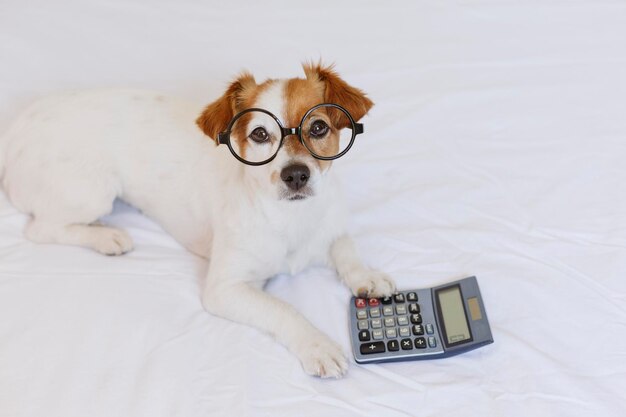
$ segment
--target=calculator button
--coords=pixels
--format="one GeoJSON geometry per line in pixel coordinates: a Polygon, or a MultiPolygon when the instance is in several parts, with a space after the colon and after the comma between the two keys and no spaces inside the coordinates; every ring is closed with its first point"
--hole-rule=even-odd
{"type": "Polygon", "coordinates": [[[394,318],[385,318],[384,321],[385,327],[391,327],[395,326],[395,322],[394,318]]]}
{"type": "Polygon", "coordinates": [[[407,300],[411,302],[418,301],[418,297],[416,293],[415,292],[411,292],[407,294],[407,300]]]}
{"type": "Polygon", "coordinates": [[[359,333],[359,340],[362,341],[369,341],[370,339],[370,334],[368,330],[361,330],[359,333]]]}
{"type": "Polygon", "coordinates": [[[413,314],[418,313],[420,313],[420,308],[418,304],[416,303],[412,303],[410,304],[409,305],[409,312],[413,314]]]}
{"type": "Polygon", "coordinates": [[[409,324],[408,319],[406,316],[401,316],[397,317],[398,326],[406,326],[409,324]]]}
{"type": "Polygon", "coordinates": [[[398,351],[399,349],[399,344],[397,340],[391,340],[387,342],[387,347],[389,351],[398,351]]]}
{"type": "Polygon", "coordinates": [[[383,353],[385,352],[385,346],[384,342],[373,342],[369,343],[365,343],[360,345],[360,353],[364,355],[368,354],[383,353]]]}
{"type": "Polygon", "coordinates": [[[428,340],[429,347],[433,348],[437,346],[437,345],[435,337],[429,337],[428,340]]]}
{"type": "Polygon", "coordinates": [[[369,306],[371,307],[375,307],[379,306],[380,302],[377,298],[370,298],[368,301],[369,306]]]}
{"type": "Polygon", "coordinates": [[[421,337],[419,337],[415,339],[415,347],[419,349],[423,349],[427,347],[425,338],[421,337]]]}
{"type": "Polygon", "coordinates": [[[366,306],[366,300],[362,298],[356,298],[355,301],[355,306],[358,308],[365,308],[366,306]]]}
{"type": "Polygon", "coordinates": [[[405,314],[406,314],[407,310],[406,309],[406,305],[402,305],[404,304],[400,305],[396,305],[396,312],[398,315],[405,314]]]}
{"type": "Polygon", "coordinates": [[[400,337],[409,337],[410,335],[410,331],[408,327],[400,327],[399,329],[399,333],[400,337]]]}
{"type": "Polygon", "coordinates": [[[420,314],[418,313],[414,314],[411,314],[411,322],[414,324],[421,324],[422,322],[422,318],[420,314]]]}
{"type": "Polygon", "coordinates": [[[382,304],[387,305],[392,303],[392,298],[388,296],[382,298],[381,301],[382,304]]]}
{"type": "Polygon", "coordinates": [[[426,331],[428,334],[432,334],[434,333],[434,329],[433,325],[429,323],[430,324],[426,324],[426,331]]]}
{"type": "Polygon", "coordinates": [[[404,295],[401,293],[399,293],[394,295],[394,301],[397,303],[404,303],[405,301],[404,295]]]}
{"type": "Polygon", "coordinates": [[[391,306],[384,306],[383,309],[383,315],[386,316],[390,316],[394,314],[393,307],[391,306]]]}
{"type": "Polygon", "coordinates": [[[376,329],[372,331],[372,337],[374,340],[378,340],[383,339],[383,333],[382,329],[376,329]]]}
{"type": "Polygon", "coordinates": [[[356,315],[359,320],[367,319],[367,314],[366,310],[357,310],[357,314],[356,315]]]}
{"type": "Polygon", "coordinates": [[[413,325],[412,328],[413,335],[420,336],[424,334],[424,327],[421,325],[413,325]]]}
{"type": "Polygon", "coordinates": [[[360,330],[364,330],[368,329],[368,321],[366,320],[359,320],[358,323],[358,329],[360,330]]]}
{"type": "Polygon", "coordinates": [[[376,307],[377,308],[372,308],[369,310],[370,314],[370,317],[375,318],[381,317],[380,316],[380,308],[376,307]]]}
{"type": "Polygon", "coordinates": [[[382,327],[382,323],[381,319],[373,319],[372,318],[371,323],[372,328],[380,328],[382,327]]]}
{"type": "Polygon", "coordinates": [[[386,329],[386,337],[389,338],[393,338],[397,337],[397,333],[395,328],[388,328],[390,329],[386,329]]]}
{"type": "Polygon", "coordinates": [[[413,346],[411,339],[402,339],[400,343],[401,346],[403,350],[411,350],[413,346]]]}

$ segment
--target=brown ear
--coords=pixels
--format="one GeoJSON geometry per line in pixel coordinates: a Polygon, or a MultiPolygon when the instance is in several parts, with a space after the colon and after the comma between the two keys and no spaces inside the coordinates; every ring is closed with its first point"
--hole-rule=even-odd
{"type": "MultiPolygon", "coordinates": [[[[372,108],[373,102],[360,90],[347,84],[333,69],[333,65],[323,67],[321,63],[315,64],[311,63],[303,64],[304,71],[308,80],[316,80],[325,84],[325,89],[324,100],[328,103],[332,103],[337,104],[343,107],[348,111],[355,121],[359,120],[372,108]]],[[[340,128],[349,126],[345,122],[345,117],[343,122],[339,122],[340,128]]]]}
{"type": "Polygon", "coordinates": [[[224,131],[235,114],[241,106],[246,96],[246,92],[251,90],[251,87],[255,87],[256,83],[253,76],[248,73],[244,73],[232,82],[224,94],[214,102],[208,105],[196,120],[196,123],[205,134],[217,142],[217,137],[220,132],[224,131]]]}

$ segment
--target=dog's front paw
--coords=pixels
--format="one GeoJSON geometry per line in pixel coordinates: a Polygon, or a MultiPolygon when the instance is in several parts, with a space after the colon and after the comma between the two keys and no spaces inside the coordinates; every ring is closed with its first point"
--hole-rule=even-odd
{"type": "Polygon", "coordinates": [[[341,347],[326,336],[322,334],[310,340],[307,344],[300,348],[296,354],[300,360],[304,370],[307,374],[324,378],[338,378],[346,373],[348,366],[348,362],[342,351],[341,347]]]}
{"type": "Polygon", "coordinates": [[[384,273],[373,270],[365,269],[353,272],[348,280],[346,280],[353,294],[358,297],[367,298],[375,298],[389,296],[395,291],[396,287],[395,283],[391,277],[384,273]]]}

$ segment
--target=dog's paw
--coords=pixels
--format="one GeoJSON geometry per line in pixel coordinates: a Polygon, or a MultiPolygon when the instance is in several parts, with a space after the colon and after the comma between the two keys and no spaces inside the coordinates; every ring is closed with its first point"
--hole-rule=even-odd
{"type": "Polygon", "coordinates": [[[349,280],[350,284],[349,285],[352,292],[355,296],[365,298],[375,298],[389,296],[395,291],[396,287],[395,283],[391,277],[384,273],[378,271],[365,269],[358,272],[353,273],[349,280]]]}
{"type": "Polygon", "coordinates": [[[307,374],[324,378],[339,378],[346,373],[348,366],[348,362],[340,346],[323,334],[313,339],[296,353],[301,362],[303,369],[307,374]]]}
{"type": "Polygon", "coordinates": [[[96,235],[93,239],[93,248],[100,253],[111,256],[121,255],[128,252],[133,249],[133,243],[131,237],[123,230],[109,227],[99,226],[92,226],[96,235]]]}

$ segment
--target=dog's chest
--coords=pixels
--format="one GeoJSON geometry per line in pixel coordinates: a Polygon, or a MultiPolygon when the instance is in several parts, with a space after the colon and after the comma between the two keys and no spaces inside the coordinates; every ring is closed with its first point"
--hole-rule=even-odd
{"type": "Polygon", "coordinates": [[[327,264],[330,244],[344,231],[343,219],[335,206],[321,211],[316,205],[301,204],[276,213],[268,213],[268,216],[258,217],[247,225],[250,232],[247,234],[252,263],[256,264],[253,269],[257,271],[266,278],[279,273],[296,273],[313,264],[327,264]]]}
{"type": "Polygon", "coordinates": [[[288,272],[293,274],[298,272],[312,264],[319,264],[326,263],[328,258],[330,244],[334,238],[333,234],[325,224],[316,222],[311,222],[305,225],[300,224],[290,232],[285,240],[284,255],[281,264],[280,272],[288,272]]]}

